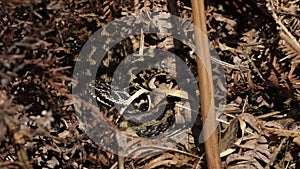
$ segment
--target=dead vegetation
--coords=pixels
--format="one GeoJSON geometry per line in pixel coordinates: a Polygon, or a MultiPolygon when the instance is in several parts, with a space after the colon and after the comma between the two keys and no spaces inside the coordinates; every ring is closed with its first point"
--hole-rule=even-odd
{"type": "MultiPolygon", "coordinates": [[[[72,70],[82,46],[94,32],[110,21],[137,12],[168,12],[192,20],[191,1],[172,1],[173,13],[168,6],[168,0],[116,1],[110,1],[72,1],[62,0],[46,1],[1,0],[0,5],[0,99],[0,168],[117,168],[120,158],[113,154],[102,150],[85,134],[76,117],[73,105],[71,91],[72,70]]],[[[206,7],[208,36],[222,61],[222,65],[226,73],[226,97],[227,101],[225,111],[220,118],[219,138],[223,168],[299,168],[300,164],[300,66],[300,6],[299,1],[251,0],[249,1],[208,1],[206,7]]],[[[204,145],[197,145],[190,134],[182,143],[160,155],[142,158],[125,158],[122,163],[125,168],[206,168],[204,145]]],[[[168,38],[146,34],[145,47],[155,46],[161,48],[169,43],[168,38]]],[[[112,53],[116,53],[126,49],[124,53],[137,50],[140,37],[129,38],[130,43],[120,43],[112,53]]],[[[195,62],[192,56],[186,55],[187,51],[178,51],[192,70],[195,70],[195,62]]],[[[145,148],[136,154],[149,152],[145,148]]]]}

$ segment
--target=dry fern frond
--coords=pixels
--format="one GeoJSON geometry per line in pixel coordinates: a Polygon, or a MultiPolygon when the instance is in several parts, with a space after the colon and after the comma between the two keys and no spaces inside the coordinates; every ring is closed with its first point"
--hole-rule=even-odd
{"type": "Polygon", "coordinates": [[[193,159],[190,157],[182,156],[174,154],[169,153],[165,153],[163,154],[157,158],[154,159],[149,162],[145,168],[150,169],[158,167],[165,167],[169,168],[173,166],[177,168],[183,168],[181,167],[189,168],[193,168],[194,164],[194,159],[193,159]]]}
{"type": "MultiPolygon", "coordinates": [[[[242,133],[240,137],[230,145],[231,148],[235,149],[234,153],[229,155],[226,159],[226,166],[229,168],[241,168],[246,166],[249,168],[259,168],[263,169],[269,162],[271,154],[268,148],[269,146],[267,141],[266,136],[262,130],[259,126],[261,125],[261,121],[260,121],[250,114],[245,113],[238,116],[237,118],[239,122],[239,129],[234,131],[238,132],[238,130],[242,133]]],[[[238,133],[231,133],[236,135],[238,133]]]]}
{"type": "Polygon", "coordinates": [[[300,54],[298,53],[297,52],[294,48],[287,43],[285,42],[287,41],[281,40],[280,40],[278,45],[278,49],[282,51],[285,55],[285,57],[280,59],[280,62],[282,62],[287,59],[291,59],[293,63],[296,59],[297,61],[300,57],[300,54]]]}
{"type": "Polygon", "coordinates": [[[300,89],[296,89],[295,94],[296,97],[299,102],[300,100],[300,89]]]}
{"type": "Polygon", "coordinates": [[[193,168],[195,167],[196,159],[192,157],[177,153],[166,152],[154,158],[148,158],[146,157],[135,162],[135,168],[144,168],[148,169],[161,168],[193,168]]]}
{"type": "Polygon", "coordinates": [[[246,46],[250,46],[258,44],[261,42],[262,42],[262,40],[259,35],[259,33],[256,29],[252,29],[248,31],[244,33],[243,32],[243,37],[241,37],[241,40],[246,41],[244,42],[248,45],[246,46]]]}

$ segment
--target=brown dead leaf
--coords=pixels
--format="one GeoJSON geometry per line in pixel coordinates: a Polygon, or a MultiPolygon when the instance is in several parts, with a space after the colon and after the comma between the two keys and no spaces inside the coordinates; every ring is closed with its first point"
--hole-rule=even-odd
{"type": "Polygon", "coordinates": [[[228,127],[227,128],[221,142],[220,151],[221,152],[223,152],[232,146],[235,141],[237,140],[238,124],[238,120],[237,118],[233,120],[232,120],[228,127]]]}
{"type": "Polygon", "coordinates": [[[242,155],[244,156],[237,154],[233,154],[229,155],[226,159],[226,163],[228,166],[228,168],[243,168],[246,164],[247,166],[247,168],[256,168],[263,169],[263,167],[248,154],[247,155],[249,156],[246,156],[242,155]],[[231,165],[233,166],[230,166],[230,164],[235,162],[237,161],[241,161],[236,163],[236,164],[231,165]]]}
{"type": "MultiPolygon", "coordinates": [[[[264,123],[260,120],[259,120],[252,115],[247,113],[243,113],[236,118],[239,122],[240,127],[238,128],[241,133],[241,135],[234,144],[235,151],[232,151],[232,154],[227,157],[226,160],[227,165],[238,168],[242,168],[246,163],[257,168],[263,168],[263,166],[269,163],[271,154],[269,148],[268,142],[265,135],[262,130],[260,126],[264,123]],[[239,153],[233,153],[237,151],[239,153]]],[[[238,130],[236,133],[231,135],[237,135],[238,130]]],[[[228,155],[229,153],[225,154],[228,155]]]]}

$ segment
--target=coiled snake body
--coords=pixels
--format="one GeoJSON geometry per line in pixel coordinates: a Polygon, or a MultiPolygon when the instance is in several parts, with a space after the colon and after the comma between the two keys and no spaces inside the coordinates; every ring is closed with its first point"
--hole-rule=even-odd
{"type": "Polygon", "coordinates": [[[134,131],[138,136],[145,137],[155,136],[168,129],[176,120],[175,116],[176,114],[176,106],[181,100],[187,98],[187,94],[181,91],[180,90],[176,82],[172,76],[176,76],[176,69],[168,73],[164,71],[164,67],[167,64],[175,64],[174,57],[167,57],[158,63],[161,69],[146,69],[140,72],[135,72],[134,66],[127,74],[130,80],[128,88],[119,88],[108,83],[106,83],[100,80],[97,80],[94,87],[97,101],[100,107],[108,112],[106,115],[109,119],[113,119],[113,123],[121,130],[125,130],[129,129],[134,131]]]}

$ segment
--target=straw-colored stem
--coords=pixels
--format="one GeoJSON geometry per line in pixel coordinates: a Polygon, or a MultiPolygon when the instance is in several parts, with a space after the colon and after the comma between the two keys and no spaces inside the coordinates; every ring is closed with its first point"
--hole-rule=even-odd
{"type": "MultiPolygon", "coordinates": [[[[207,35],[206,24],[206,18],[204,4],[204,0],[192,0],[193,21],[195,26],[195,32],[196,52],[198,56],[197,59],[199,86],[201,105],[202,119],[205,127],[205,123],[209,123],[209,125],[213,126],[217,126],[216,115],[214,108],[213,91],[213,87],[210,56],[209,47],[207,38],[202,35],[207,35]],[[209,114],[213,116],[213,120],[207,121],[206,120],[209,114]],[[202,31],[197,31],[196,27],[197,28],[202,31]]],[[[206,158],[207,160],[207,165],[209,169],[221,169],[221,162],[218,144],[217,128],[215,128],[212,134],[207,134],[212,132],[207,131],[213,128],[209,128],[203,129],[204,134],[206,158]]]]}

